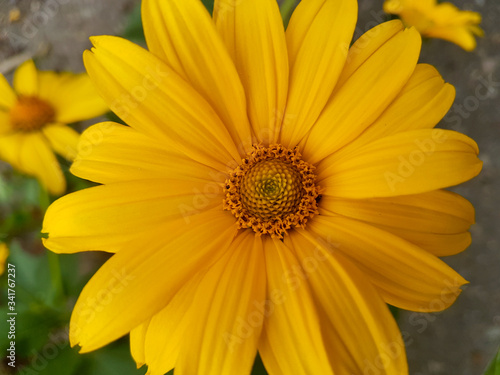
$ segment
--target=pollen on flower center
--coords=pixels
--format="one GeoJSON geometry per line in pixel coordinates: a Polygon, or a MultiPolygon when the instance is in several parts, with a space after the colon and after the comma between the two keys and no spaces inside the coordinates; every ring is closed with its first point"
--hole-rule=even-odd
{"type": "Polygon", "coordinates": [[[224,209],[231,211],[238,220],[238,227],[243,228],[251,228],[258,234],[269,234],[273,237],[282,238],[288,229],[295,227],[305,227],[307,220],[317,214],[317,199],[319,195],[319,190],[315,183],[314,167],[301,159],[301,156],[297,149],[290,150],[278,145],[272,145],[268,147],[255,146],[253,150],[231,174],[225,185],[224,209]]]}
{"type": "Polygon", "coordinates": [[[37,130],[49,123],[54,121],[55,117],[55,111],[52,105],[37,97],[33,96],[20,96],[15,104],[11,108],[9,114],[11,123],[14,129],[27,132],[37,130]]]}

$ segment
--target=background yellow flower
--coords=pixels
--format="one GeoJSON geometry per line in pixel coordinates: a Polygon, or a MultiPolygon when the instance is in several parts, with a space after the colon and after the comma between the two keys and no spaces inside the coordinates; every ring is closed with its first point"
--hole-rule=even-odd
{"type": "Polygon", "coordinates": [[[2,275],[4,273],[5,269],[5,264],[7,259],[9,255],[9,251],[7,245],[4,243],[0,242],[0,275],[2,275]]]}
{"type": "Polygon", "coordinates": [[[456,44],[468,51],[474,50],[476,46],[476,41],[474,36],[483,36],[484,32],[478,25],[481,23],[481,15],[476,12],[459,10],[456,6],[449,2],[437,3],[437,0],[385,0],[384,7],[385,12],[398,15],[406,25],[415,27],[423,36],[447,40],[456,44]]]}
{"type": "Polygon", "coordinates": [[[6,161],[20,171],[36,177],[47,190],[53,194],[62,194],[66,187],[66,182],[54,152],[72,161],[76,154],[79,134],[66,124],[97,117],[107,111],[107,107],[95,91],[91,82],[86,74],[59,73],[37,70],[33,61],[29,60],[19,66],[14,75],[13,88],[11,88],[4,76],[0,74],[0,158],[6,161]]]}

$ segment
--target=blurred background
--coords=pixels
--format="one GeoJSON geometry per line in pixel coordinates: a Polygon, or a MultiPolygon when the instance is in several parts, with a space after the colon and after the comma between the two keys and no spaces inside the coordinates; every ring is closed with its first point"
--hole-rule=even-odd
{"type": "MultiPolygon", "coordinates": [[[[479,12],[483,15],[482,27],[486,36],[478,39],[478,46],[474,52],[466,52],[456,45],[440,40],[427,40],[423,43],[421,61],[436,66],[445,79],[456,87],[457,94],[454,106],[438,127],[456,130],[470,136],[478,142],[484,167],[479,177],[454,189],[472,202],[476,209],[476,223],[472,228],[473,244],[467,251],[444,260],[471,282],[452,307],[438,315],[399,311],[395,312],[401,329],[409,339],[407,349],[411,375],[481,375],[494,356],[500,344],[500,197],[500,25],[500,0],[453,0],[458,7],[479,12]]],[[[105,254],[93,253],[57,256],[46,251],[39,240],[43,213],[52,198],[42,191],[35,180],[18,174],[5,163],[0,162],[0,241],[8,241],[11,245],[10,262],[17,265],[16,306],[18,316],[16,338],[17,372],[11,371],[3,354],[0,364],[0,374],[75,375],[124,375],[145,374],[145,369],[136,370],[129,353],[128,337],[93,353],[80,355],[68,346],[67,327],[72,307],[80,291],[94,272],[107,258],[105,254]]],[[[92,35],[120,35],[139,43],[143,43],[140,18],[140,0],[0,0],[0,72],[11,79],[13,70],[26,59],[34,58],[39,69],[80,72],[84,70],[81,55],[90,45],[88,37],[92,35]]],[[[355,37],[389,18],[382,10],[383,0],[359,0],[359,18],[355,37]]],[[[0,280],[2,287],[0,306],[0,353],[6,353],[8,348],[6,313],[7,282],[4,275],[0,280]]],[[[91,185],[70,175],[68,162],[61,159],[71,192],[91,185]]],[[[254,374],[265,374],[261,364],[257,362],[254,374]]],[[[100,120],[75,125],[80,130],[100,120]]]]}

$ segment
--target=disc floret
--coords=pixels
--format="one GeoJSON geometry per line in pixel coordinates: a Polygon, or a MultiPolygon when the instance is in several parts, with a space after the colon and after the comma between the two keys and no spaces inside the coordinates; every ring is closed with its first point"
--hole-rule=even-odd
{"type": "Polygon", "coordinates": [[[258,145],[244,158],[239,166],[231,172],[225,184],[224,210],[230,210],[237,219],[239,228],[251,228],[259,235],[268,234],[273,237],[282,238],[290,228],[298,227],[305,228],[306,222],[318,213],[317,201],[320,194],[318,187],[315,183],[316,177],[313,166],[303,160],[297,148],[293,149],[288,149],[280,145],[273,145],[266,147],[258,145]]]}
{"type": "Polygon", "coordinates": [[[23,132],[29,132],[38,130],[55,120],[56,112],[52,105],[45,101],[35,96],[20,96],[17,101],[11,109],[9,113],[11,123],[14,129],[23,132]]]}

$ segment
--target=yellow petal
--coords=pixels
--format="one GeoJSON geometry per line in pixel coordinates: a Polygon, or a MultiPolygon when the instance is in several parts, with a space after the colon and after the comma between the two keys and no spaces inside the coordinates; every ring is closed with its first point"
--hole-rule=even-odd
{"type": "Polygon", "coordinates": [[[179,358],[175,371],[178,375],[203,374],[232,375],[237,373],[250,374],[257,351],[257,345],[265,318],[265,314],[261,309],[266,300],[266,275],[262,240],[251,231],[245,231],[237,237],[227,252],[207,273],[200,284],[193,300],[193,308],[190,313],[191,324],[186,332],[179,358]]]}
{"type": "Polygon", "coordinates": [[[145,343],[146,335],[151,320],[147,320],[147,321],[130,331],[130,344],[131,354],[133,358],[136,363],[138,368],[142,367],[145,363],[145,343]]]}
{"type": "Polygon", "coordinates": [[[0,109],[7,110],[13,106],[16,101],[16,95],[14,91],[10,85],[5,77],[1,74],[0,75],[0,109]]]}
{"type": "Polygon", "coordinates": [[[354,263],[378,289],[385,302],[403,309],[418,311],[440,311],[450,306],[456,299],[461,292],[460,287],[468,282],[438,258],[408,242],[387,232],[355,220],[342,217],[326,217],[317,216],[308,225],[308,229],[328,242],[332,252],[339,251],[354,263]]]}
{"type": "Polygon", "coordinates": [[[15,168],[19,170],[22,168],[20,163],[19,152],[20,148],[22,144],[23,140],[22,134],[16,133],[12,133],[0,136],[0,159],[10,164],[15,168]]]}
{"type": "Polygon", "coordinates": [[[475,49],[476,45],[476,41],[474,35],[482,36],[484,32],[479,26],[482,17],[479,13],[468,11],[462,11],[454,5],[450,3],[442,3],[431,9],[428,15],[433,21],[432,26],[422,31],[423,35],[431,37],[440,38],[455,43],[467,51],[471,51],[475,49]]]}
{"type": "Polygon", "coordinates": [[[190,86],[174,72],[150,53],[138,46],[121,38],[104,36],[92,38],[95,47],[92,52],[86,51],[84,58],[85,65],[98,90],[114,112],[130,125],[140,131],[165,141],[165,147],[180,150],[188,156],[205,163],[218,165],[241,159],[227,130],[207,102],[190,86]]]}
{"type": "Polygon", "coordinates": [[[58,195],[63,194],[66,189],[66,182],[58,161],[47,143],[40,134],[25,135],[23,146],[20,152],[20,158],[23,168],[30,174],[34,175],[51,194],[58,195]]]}
{"type": "Polygon", "coordinates": [[[142,241],[117,253],[101,267],[85,287],[79,297],[72,315],[70,325],[70,340],[72,346],[80,344],[82,353],[97,349],[126,334],[165,307],[184,284],[194,275],[208,268],[225,253],[236,230],[233,219],[227,214],[217,210],[195,216],[190,225],[182,225],[182,222],[177,222],[165,231],[163,236],[144,237],[142,241]]]}
{"type": "Polygon", "coordinates": [[[105,114],[109,109],[101,97],[100,97],[88,75],[84,73],[78,74],[74,74],[66,72],[62,73],[56,73],[48,71],[41,71],[39,74],[39,96],[49,102],[55,108],[56,114],[56,121],[64,124],[90,119],[105,114]]]}
{"type": "Polygon", "coordinates": [[[38,81],[38,72],[33,61],[34,60],[28,60],[17,68],[14,74],[13,85],[15,91],[18,95],[31,96],[37,96],[39,88],[38,81]]]}
{"type": "Polygon", "coordinates": [[[77,149],[78,142],[81,135],[73,129],[65,125],[59,124],[50,124],[42,128],[42,131],[51,146],[58,154],[71,161],[76,157],[77,149]]]}
{"type": "Polygon", "coordinates": [[[337,89],[332,99],[328,104],[311,131],[305,144],[303,153],[305,158],[311,163],[316,163],[353,140],[361,134],[390,104],[394,100],[413,73],[419,56],[421,41],[420,36],[415,29],[405,29],[391,38],[372,54],[358,68],[341,87],[337,89]]]}
{"type": "Polygon", "coordinates": [[[413,195],[384,198],[362,199],[347,199],[324,196],[321,201],[322,213],[328,215],[340,215],[365,222],[387,231],[417,245],[437,256],[453,255],[463,250],[470,245],[470,234],[466,232],[474,222],[474,209],[471,203],[457,194],[443,190],[413,195]]]}
{"type": "Polygon", "coordinates": [[[278,5],[275,0],[257,0],[240,2],[239,0],[217,0],[214,6],[214,18],[219,33],[232,57],[247,96],[247,106],[251,124],[258,141],[267,145],[276,143],[285,109],[288,87],[288,59],[284,28],[278,5]]]}
{"type": "Polygon", "coordinates": [[[269,374],[333,374],[322,335],[322,328],[319,321],[320,317],[307,279],[300,272],[301,262],[281,241],[265,238],[264,244],[268,285],[268,311],[258,351],[269,374]]]}
{"type": "Polygon", "coordinates": [[[449,234],[461,233],[468,230],[474,222],[474,209],[471,203],[456,193],[438,190],[421,194],[384,198],[362,199],[348,199],[325,197],[321,201],[321,207],[333,214],[338,214],[372,224],[422,232],[449,234]]]}
{"type": "Polygon", "coordinates": [[[290,148],[295,147],[313,125],[328,101],[343,67],[356,23],[357,13],[357,2],[352,0],[311,0],[300,2],[292,16],[286,32],[290,70],[290,85],[287,106],[283,121],[281,136],[281,143],[290,148]]]}
{"type": "Polygon", "coordinates": [[[363,64],[386,43],[397,34],[404,30],[404,26],[400,20],[394,20],[382,23],[370,29],[358,38],[350,48],[347,57],[346,62],[337,83],[336,90],[344,85],[346,82],[359,67],[363,64]]]}
{"type": "Polygon", "coordinates": [[[478,25],[481,21],[481,15],[475,12],[459,10],[456,6],[448,2],[445,2],[437,4],[436,0],[404,1],[394,0],[386,0],[384,4],[384,11],[388,13],[398,14],[405,23],[410,26],[415,26],[421,34],[425,36],[444,39],[455,43],[468,51],[474,50],[476,43],[474,35],[483,36],[483,31],[478,25]]]}
{"type": "Polygon", "coordinates": [[[78,154],[71,168],[71,172],[81,178],[105,184],[138,180],[162,179],[198,181],[203,183],[200,194],[210,195],[219,190],[219,184],[224,182],[227,177],[225,173],[220,172],[192,160],[177,152],[168,149],[162,142],[152,138],[132,128],[111,122],[105,122],[90,127],[82,134],[78,148],[78,154]]]}
{"type": "Polygon", "coordinates": [[[179,291],[165,308],[153,316],[146,336],[145,349],[146,361],[148,368],[148,375],[163,375],[175,367],[188,329],[194,322],[191,318],[190,310],[192,312],[194,306],[193,299],[195,294],[205,273],[201,272],[190,279],[179,291]]]}
{"type": "Polygon", "coordinates": [[[321,325],[325,332],[324,339],[329,352],[331,363],[335,374],[360,374],[375,370],[380,374],[390,374],[397,375],[408,374],[404,344],[398,327],[386,304],[364,274],[337,252],[333,252],[323,246],[322,241],[295,232],[285,238],[285,244],[294,251],[301,263],[302,272],[309,282],[318,307],[322,314],[321,325]],[[390,355],[391,361],[381,361],[381,357],[390,355]]]}
{"type": "Polygon", "coordinates": [[[162,225],[178,218],[189,224],[192,216],[218,206],[222,209],[222,191],[204,194],[203,189],[205,184],[201,182],[195,183],[184,180],[160,179],[131,181],[99,186],[79,191],[63,197],[52,204],[47,211],[44,220],[42,232],[48,234],[48,238],[44,240],[44,245],[52,251],[60,253],[69,253],[92,250],[115,252],[127,246],[127,242],[144,234],[162,230],[162,225]]]}
{"type": "Polygon", "coordinates": [[[471,235],[469,232],[465,232],[453,234],[428,233],[410,230],[406,230],[392,227],[388,227],[378,226],[378,227],[406,240],[427,251],[434,255],[439,257],[455,255],[463,251],[469,247],[471,243],[471,235]]]}
{"type": "Polygon", "coordinates": [[[228,52],[216,30],[214,23],[202,3],[198,0],[144,0],[142,4],[142,14],[145,35],[149,50],[161,59],[179,75],[191,84],[212,106],[230,132],[234,142],[242,152],[250,150],[252,142],[251,131],[247,116],[245,94],[237,72],[228,52]]]}
{"type": "Polygon", "coordinates": [[[361,198],[384,197],[422,193],[459,184],[476,176],[482,168],[482,163],[477,157],[478,151],[477,144],[470,138],[462,134],[452,131],[440,129],[424,129],[404,132],[378,140],[347,153],[343,153],[337,158],[335,154],[324,160],[317,170],[319,175],[319,185],[325,189],[324,194],[333,196],[349,198],[361,198]]]}
{"type": "Polygon", "coordinates": [[[0,107],[0,136],[5,135],[12,132],[12,127],[10,117],[8,112],[4,112],[0,107]]]}
{"type": "Polygon", "coordinates": [[[0,137],[0,157],[11,164],[22,172],[37,178],[40,182],[51,194],[58,195],[63,194],[66,188],[66,182],[58,162],[46,139],[41,133],[34,132],[25,134],[14,134],[7,136],[0,137]]]}
{"type": "Polygon", "coordinates": [[[339,152],[347,152],[351,148],[359,147],[363,145],[383,137],[409,130],[432,128],[443,118],[453,103],[455,96],[455,90],[453,86],[444,82],[441,76],[433,66],[425,64],[418,64],[413,74],[408,81],[399,94],[383,113],[356,139],[342,150],[339,152]]]}
{"type": "Polygon", "coordinates": [[[475,38],[473,34],[468,30],[464,27],[456,26],[454,27],[450,26],[445,27],[436,27],[425,31],[424,35],[430,37],[443,39],[451,42],[456,44],[462,48],[467,51],[473,51],[476,47],[477,43],[475,38]]]}
{"type": "Polygon", "coordinates": [[[1,242],[0,243],[0,275],[2,275],[5,271],[5,264],[7,259],[9,255],[9,250],[6,244],[1,242]]]}

